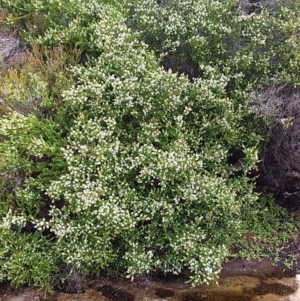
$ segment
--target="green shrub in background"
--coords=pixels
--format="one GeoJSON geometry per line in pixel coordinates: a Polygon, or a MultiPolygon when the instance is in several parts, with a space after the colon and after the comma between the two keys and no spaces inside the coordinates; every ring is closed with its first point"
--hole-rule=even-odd
{"type": "Polygon", "coordinates": [[[54,117],[61,106],[62,108],[62,91],[70,87],[74,81],[68,68],[73,65],[77,64],[80,59],[81,51],[75,48],[71,50],[65,51],[62,46],[58,46],[50,50],[42,50],[36,45],[32,45],[32,49],[30,52],[24,50],[22,55],[16,61],[12,56],[11,61],[12,68],[5,70],[1,70],[2,79],[0,85],[0,97],[4,100],[5,104],[9,111],[15,111],[24,115],[33,114],[39,118],[54,117]]]}
{"type": "Polygon", "coordinates": [[[129,26],[140,32],[144,40],[157,53],[166,69],[170,68],[174,70],[192,75],[201,76],[205,75],[206,67],[214,67],[213,72],[219,72],[231,78],[226,88],[232,97],[241,97],[240,90],[256,89],[261,86],[268,85],[280,77],[280,81],[287,81],[299,84],[297,68],[299,68],[299,4],[296,0],[293,3],[273,0],[267,1],[259,1],[255,4],[247,1],[200,1],[186,0],[182,1],[170,0],[165,1],[137,0],[132,6],[128,20],[129,26]],[[253,5],[257,6],[257,10],[253,5]]]}
{"type": "Polygon", "coordinates": [[[118,10],[126,12],[127,8],[126,1],[100,1],[94,0],[90,1],[62,0],[53,0],[49,1],[43,0],[28,0],[22,1],[0,0],[0,6],[7,14],[5,22],[17,25],[22,28],[19,32],[25,43],[33,44],[37,44],[43,49],[51,48],[63,45],[65,49],[79,49],[84,51],[84,55],[88,55],[97,56],[96,49],[93,42],[93,28],[94,24],[101,16],[101,12],[105,6],[110,6],[115,8],[111,11],[112,17],[116,17],[120,14],[118,10]]]}
{"type": "MultiPolygon", "coordinates": [[[[41,61],[47,64],[36,73],[33,64],[24,69],[8,71],[1,85],[1,92],[11,111],[0,119],[1,176],[0,235],[4,237],[0,244],[1,279],[10,279],[16,284],[31,283],[47,288],[54,284],[61,270],[73,270],[94,274],[102,271],[125,274],[130,277],[155,270],[178,273],[186,266],[192,272],[191,283],[207,282],[216,277],[233,241],[243,232],[246,208],[254,208],[258,197],[253,191],[253,179],[249,179],[249,174],[256,166],[260,140],[256,121],[246,102],[247,90],[260,85],[257,75],[261,75],[264,85],[278,73],[282,79],[289,73],[285,64],[281,71],[271,64],[273,58],[267,49],[260,58],[262,35],[268,36],[267,24],[260,28],[261,35],[250,28],[248,34],[255,42],[248,42],[242,29],[234,31],[238,20],[245,20],[246,27],[249,17],[235,9],[236,1],[229,6],[218,1],[198,3],[192,8],[191,1],[169,2],[162,9],[154,2],[138,1],[125,6],[105,5],[99,1],[30,1],[14,2],[1,0],[3,7],[8,10],[9,20],[27,24],[27,40],[43,49],[63,49],[61,53],[71,53],[83,62],[81,53],[89,55],[88,63],[73,66],[70,74],[68,67],[75,64],[76,59],[67,61],[62,58],[62,64],[55,64],[48,51],[41,61]],[[181,54],[181,41],[187,45],[188,53],[183,52],[182,63],[186,61],[186,54],[196,64],[199,77],[189,81],[186,77],[164,71],[156,60],[165,50],[181,54]],[[232,30],[234,40],[242,33],[243,41],[239,46],[245,53],[241,60],[236,49],[229,49],[232,30]],[[227,164],[230,151],[236,148],[241,149],[245,156],[234,165],[227,164]],[[148,18],[146,7],[155,12],[153,23],[144,22],[142,17],[148,18]],[[154,36],[161,48],[146,45],[154,36]],[[172,7],[169,16],[170,25],[164,23],[168,6],[172,7]],[[162,22],[155,22],[156,14],[162,14],[162,22]],[[227,20],[222,8],[234,17],[227,20]],[[192,14],[192,25],[188,25],[187,14],[192,14]],[[222,40],[217,39],[224,22],[222,40]],[[36,252],[36,257],[30,261],[30,252],[36,252]],[[63,8],[64,16],[57,10],[58,6],[63,8]],[[34,27],[35,22],[42,22],[43,26],[34,27]]],[[[266,12],[253,17],[260,24],[268,21],[271,15],[266,12]]],[[[295,34],[292,26],[291,37],[295,34]]]]}

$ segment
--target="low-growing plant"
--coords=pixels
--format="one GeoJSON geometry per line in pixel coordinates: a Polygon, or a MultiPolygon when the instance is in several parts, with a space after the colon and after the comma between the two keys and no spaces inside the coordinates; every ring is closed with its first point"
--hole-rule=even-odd
{"type": "Polygon", "coordinates": [[[257,202],[249,205],[249,207],[245,206],[242,214],[243,218],[241,225],[241,237],[235,242],[233,242],[232,249],[230,256],[235,258],[250,259],[256,259],[260,260],[267,257],[275,264],[283,266],[290,269],[295,269],[295,264],[298,260],[298,256],[297,252],[290,250],[290,246],[297,236],[299,231],[299,221],[285,209],[276,204],[272,194],[262,194],[257,202]]]}
{"type": "Polygon", "coordinates": [[[9,280],[12,285],[28,284],[42,287],[47,292],[52,291],[53,279],[52,275],[56,273],[58,269],[59,262],[57,261],[58,255],[55,251],[53,243],[45,236],[38,232],[29,234],[27,233],[22,233],[21,228],[24,225],[25,221],[21,216],[17,217],[17,216],[9,213],[4,217],[0,227],[0,234],[1,238],[0,247],[0,264],[1,266],[0,281],[9,280]]]}

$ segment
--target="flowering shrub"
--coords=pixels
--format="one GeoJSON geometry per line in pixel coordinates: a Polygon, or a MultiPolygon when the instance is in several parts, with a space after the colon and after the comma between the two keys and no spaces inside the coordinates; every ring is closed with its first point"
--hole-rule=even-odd
{"type": "MultiPolygon", "coordinates": [[[[75,48],[83,50],[90,55],[98,55],[93,47],[93,26],[97,19],[101,18],[101,12],[104,7],[104,3],[96,0],[89,1],[65,0],[27,0],[23,1],[5,0],[0,0],[1,7],[9,11],[6,21],[12,24],[18,24],[23,27],[20,33],[26,42],[37,44],[46,48],[51,48],[56,46],[63,45],[66,49],[75,48]]],[[[122,10],[126,10],[126,1],[107,1],[122,10]]],[[[111,10],[112,16],[118,18],[119,13],[117,9],[111,10]]]]}
{"type": "MultiPolygon", "coordinates": [[[[0,234],[5,239],[0,241],[0,262],[5,264],[0,272],[0,279],[14,279],[16,284],[28,282],[43,286],[49,285],[49,274],[57,273],[63,268],[91,273],[106,271],[125,274],[129,277],[155,270],[178,273],[186,266],[192,272],[191,283],[208,282],[216,277],[232,242],[240,233],[241,213],[258,199],[253,190],[253,180],[247,176],[256,165],[260,139],[250,110],[245,101],[247,89],[255,84],[259,72],[265,84],[275,73],[274,68],[269,72],[269,52],[260,59],[257,53],[249,59],[252,49],[261,49],[264,38],[259,36],[250,43],[244,37],[238,47],[251,52],[244,55],[227,43],[238,20],[248,22],[249,17],[235,11],[235,21],[228,20],[219,1],[202,2],[191,6],[191,1],[168,1],[161,8],[153,1],[137,1],[123,7],[103,4],[98,1],[16,1],[3,0],[6,9],[11,11],[10,20],[22,19],[21,8],[31,16],[45,17],[45,10],[49,14],[39,37],[34,29],[30,31],[28,37],[42,48],[64,45],[61,51],[71,51],[76,46],[84,53],[91,55],[84,64],[49,64],[55,62],[48,53],[44,71],[32,72],[30,62],[24,70],[9,70],[1,86],[1,93],[9,106],[10,112],[2,117],[0,123],[0,150],[3,155],[0,162],[1,179],[0,234]],[[161,51],[177,51],[182,41],[189,44],[190,56],[199,66],[201,77],[189,81],[188,77],[165,71],[156,60],[161,51]],[[236,148],[241,148],[243,156],[235,165],[227,164],[230,151],[236,148]],[[156,37],[162,44],[157,48],[146,45],[149,36],[156,37]],[[36,260],[26,270],[25,265],[30,252],[35,252],[36,260]],[[66,14],[57,13],[57,6],[62,7],[66,14]],[[33,272],[35,266],[39,267],[40,275],[33,272]],[[187,15],[193,15],[189,26],[187,15]],[[24,261],[16,260],[24,254],[24,261]]],[[[263,20],[261,26],[256,25],[266,36],[268,28],[262,24],[271,15],[263,13],[253,19],[263,20]]],[[[225,12],[231,12],[232,7],[225,5],[225,12]]],[[[248,35],[254,34],[255,28],[250,27],[248,35]]],[[[233,40],[239,38],[234,31],[233,40]]]]}

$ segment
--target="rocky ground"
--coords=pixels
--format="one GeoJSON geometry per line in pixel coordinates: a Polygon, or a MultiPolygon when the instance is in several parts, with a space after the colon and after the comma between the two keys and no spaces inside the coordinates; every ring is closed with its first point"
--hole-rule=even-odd
{"type": "Polygon", "coordinates": [[[278,269],[272,265],[271,261],[266,259],[260,262],[243,260],[235,260],[224,264],[218,284],[203,285],[193,288],[186,282],[188,278],[187,272],[177,276],[149,275],[137,278],[134,282],[126,279],[104,276],[86,280],[86,286],[78,293],[67,293],[60,290],[55,291],[46,295],[40,290],[30,287],[24,287],[15,289],[3,282],[0,288],[0,301],[88,301],[194,301],[263,301],[294,300],[287,296],[294,294],[297,289],[295,282],[295,275],[292,271],[286,272],[278,269]]]}

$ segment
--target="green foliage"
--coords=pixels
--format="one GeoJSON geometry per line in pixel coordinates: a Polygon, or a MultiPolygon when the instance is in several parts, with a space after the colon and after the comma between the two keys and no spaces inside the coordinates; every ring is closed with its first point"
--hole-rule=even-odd
{"type": "Polygon", "coordinates": [[[255,203],[258,197],[253,191],[253,180],[248,175],[256,168],[260,139],[253,115],[246,101],[248,89],[266,84],[278,75],[283,79],[297,66],[297,60],[292,60],[287,64],[283,55],[290,45],[296,46],[296,26],[288,27],[278,10],[248,16],[238,10],[234,1],[225,4],[219,1],[163,1],[163,6],[157,5],[155,1],[138,0],[122,6],[115,2],[59,0],[51,1],[20,1],[0,0],[0,4],[7,12],[7,20],[24,27],[28,41],[35,47],[22,63],[3,73],[0,91],[8,109],[0,120],[0,198],[0,236],[4,238],[1,247],[0,259],[3,263],[0,278],[12,280],[15,284],[32,283],[49,289],[52,283],[49,276],[72,266],[76,271],[95,273],[103,271],[125,274],[129,277],[155,270],[178,273],[186,266],[193,272],[191,283],[207,282],[217,277],[222,262],[229,253],[230,245],[246,231],[244,214],[249,209],[249,219],[256,211],[255,203]],[[197,64],[199,77],[190,81],[187,77],[163,70],[158,61],[166,52],[173,53],[179,65],[189,59],[197,64]],[[282,47],[270,31],[271,25],[291,40],[282,47]],[[230,150],[240,148],[244,155],[233,165],[228,164],[230,150]],[[36,254],[29,265],[27,262],[32,253],[36,254]]]}
{"type": "Polygon", "coordinates": [[[21,211],[28,216],[32,217],[39,213],[41,207],[45,206],[45,201],[43,196],[45,187],[56,175],[59,170],[64,169],[64,162],[60,155],[61,147],[66,144],[64,137],[69,130],[70,124],[68,109],[62,102],[62,91],[70,87],[73,81],[70,73],[65,67],[76,63],[78,59],[78,51],[74,50],[67,53],[60,48],[42,53],[35,47],[31,53],[25,53],[19,62],[13,64],[14,68],[2,72],[3,76],[0,86],[1,97],[8,111],[0,121],[0,148],[2,156],[0,169],[1,175],[1,198],[6,201],[1,203],[1,211],[17,207],[17,211],[21,211]]]}
{"type": "Polygon", "coordinates": [[[7,201],[1,202],[1,212],[5,212],[2,208],[10,209],[15,208],[30,217],[36,215],[44,204],[42,193],[49,183],[59,170],[64,169],[64,165],[63,161],[60,157],[60,148],[65,144],[65,140],[61,136],[61,131],[58,125],[50,120],[41,123],[33,114],[26,117],[18,113],[13,112],[0,120],[0,133],[2,140],[0,147],[2,156],[1,161],[1,197],[7,201]]]}

